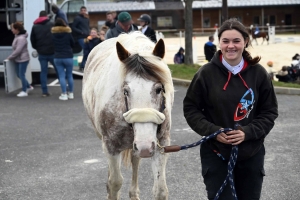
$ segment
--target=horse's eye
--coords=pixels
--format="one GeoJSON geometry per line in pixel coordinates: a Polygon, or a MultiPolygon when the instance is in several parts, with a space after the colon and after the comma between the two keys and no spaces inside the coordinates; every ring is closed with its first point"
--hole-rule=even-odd
{"type": "Polygon", "coordinates": [[[124,95],[127,96],[128,96],[128,91],[126,90],[124,90],[124,95]]]}
{"type": "Polygon", "coordinates": [[[156,94],[159,94],[161,92],[162,88],[157,88],[156,90],[156,94]]]}

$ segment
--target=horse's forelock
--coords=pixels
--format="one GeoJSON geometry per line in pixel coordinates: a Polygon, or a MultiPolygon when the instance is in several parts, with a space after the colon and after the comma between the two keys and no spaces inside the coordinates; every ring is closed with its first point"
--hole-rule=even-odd
{"type": "Polygon", "coordinates": [[[162,83],[163,83],[167,82],[166,78],[164,75],[165,72],[164,71],[162,68],[151,62],[146,59],[138,54],[133,54],[125,60],[124,59],[125,70],[126,74],[131,73],[133,73],[141,77],[142,78],[152,80],[154,79],[162,83]]]}

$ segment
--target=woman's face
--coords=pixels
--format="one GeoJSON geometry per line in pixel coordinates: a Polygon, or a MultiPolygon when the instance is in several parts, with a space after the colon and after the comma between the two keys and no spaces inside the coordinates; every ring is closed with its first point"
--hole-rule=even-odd
{"type": "Polygon", "coordinates": [[[223,32],[220,38],[219,45],[220,43],[220,49],[223,55],[223,56],[227,63],[233,66],[238,65],[242,58],[242,54],[244,49],[245,48],[248,41],[248,39],[245,41],[241,33],[234,29],[232,30],[227,30],[223,32]]]}
{"type": "Polygon", "coordinates": [[[139,21],[140,26],[144,27],[146,23],[143,21],[139,21]]]}
{"type": "Polygon", "coordinates": [[[93,30],[91,30],[90,35],[91,36],[93,37],[91,38],[96,38],[97,36],[97,31],[93,30]]]}

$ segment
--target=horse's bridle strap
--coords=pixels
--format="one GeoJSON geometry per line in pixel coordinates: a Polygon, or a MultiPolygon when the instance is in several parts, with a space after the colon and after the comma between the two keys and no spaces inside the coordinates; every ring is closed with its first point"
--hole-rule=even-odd
{"type": "Polygon", "coordinates": [[[152,108],[135,108],[131,109],[123,114],[125,121],[131,124],[134,123],[142,123],[151,122],[157,124],[161,124],[163,123],[165,119],[165,115],[162,113],[152,108]]]}

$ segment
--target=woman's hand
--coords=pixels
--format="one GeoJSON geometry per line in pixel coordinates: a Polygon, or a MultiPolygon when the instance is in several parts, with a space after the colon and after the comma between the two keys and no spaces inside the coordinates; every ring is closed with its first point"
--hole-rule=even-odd
{"type": "Polygon", "coordinates": [[[216,138],[217,140],[218,141],[225,144],[237,145],[243,142],[245,138],[245,133],[243,131],[239,130],[234,130],[230,131],[225,133],[227,134],[223,133],[218,134],[216,138]]]}
{"type": "Polygon", "coordinates": [[[245,140],[245,133],[243,131],[239,130],[233,130],[226,133],[226,139],[229,143],[233,145],[237,145],[241,143],[245,140]]]}

